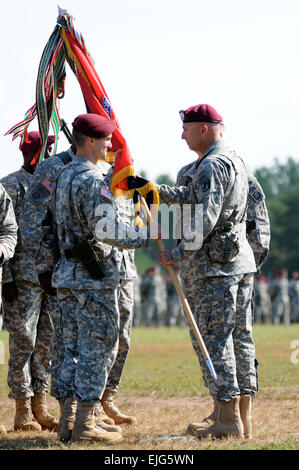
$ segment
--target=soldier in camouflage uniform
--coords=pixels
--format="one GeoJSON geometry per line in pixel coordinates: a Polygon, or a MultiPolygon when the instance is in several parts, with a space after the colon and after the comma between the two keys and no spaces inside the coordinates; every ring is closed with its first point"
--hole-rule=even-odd
{"type": "Polygon", "coordinates": [[[63,362],[64,350],[61,327],[61,313],[59,303],[56,296],[56,291],[51,285],[52,272],[56,263],[56,252],[52,257],[52,250],[45,249],[49,243],[51,249],[54,235],[53,232],[53,222],[51,212],[49,208],[51,197],[52,188],[56,178],[59,173],[65,165],[73,160],[75,148],[71,147],[66,151],[45,160],[39,164],[31,180],[30,187],[24,197],[23,210],[19,222],[20,229],[22,236],[22,246],[27,251],[27,255],[31,257],[39,276],[41,287],[47,295],[48,301],[51,305],[51,317],[53,325],[53,331],[51,349],[51,395],[59,401],[58,380],[62,363],[63,362]]]}
{"type": "Polygon", "coordinates": [[[59,378],[59,392],[63,405],[60,426],[60,439],[67,440],[72,435],[72,441],[87,440],[114,443],[122,437],[120,433],[103,432],[103,429],[94,427],[94,407],[101,400],[106,387],[109,373],[114,363],[118,349],[119,327],[119,314],[117,300],[117,290],[119,278],[113,246],[126,249],[148,246],[148,234],[146,230],[131,228],[118,221],[110,192],[104,182],[104,176],[96,165],[97,160],[105,160],[107,150],[111,145],[111,135],[116,125],[115,121],[105,119],[98,115],[89,114],[76,117],[73,126],[73,138],[77,148],[77,154],[73,161],[64,168],[55,184],[52,194],[52,211],[55,220],[60,258],[53,273],[52,284],[57,290],[62,312],[62,327],[65,350],[64,359],[59,378]],[[78,402],[75,423],[72,417],[71,405],[75,398],[78,402]]]}
{"type": "Polygon", "coordinates": [[[286,325],[290,325],[290,305],[288,287],[288,273],[286,269],[281,269],[276,272],[271,280],[269,290],[271,298],[272,306],[272,323],[276,325],[282,323],[286,325]]]}
{"type": "MultiPolygon", "coordinates": [[[[50,345],[53,328],[49,312],[51,305],[40,287],[35,266],[31,258],[23,249],[19,230],[18,242],[14,256],[5,266],[3,270],[3,292],[4,324],[9,334],[9,349],[10,353],[8,375],[9,397],[15,399],[16,409],[14,424],[14,430],[41,430],[41,425],[53,430],[57,425],[56,419],[48,413],[46,399],[50,370],[50,345]]],[[[24,160],[24,164],[21,169],[5,177],[1,181],[12,200],[17,221],[19,220],[23,207],[23,198],[29,186],[35,167],[33,163],[41,149],[41,140],[38,132],[28,133],[29,141],[24,143],[21,147],[24,160]]],[[[53,142],[52,137],[48,142],[48,152],[53,142]]]]}
{"type": "MultiPolygon", "coordinates": [[[[170,276],[167,276],[165,282],[167,294],[167,309],[166,326],[170,327],[173,326],[179,326],[181,327],[186,326],[186,322],[182,306],[177,294],[175,287],[172,281],[170,276]]],[[[180,282],[179,272],[179,268],[180,267],[176,266],[177,276],[180,282]]]]}
{"type": "MultiPolygon", "coordinates": [[[[240,396],[253,397],[257,390],[255,363],[255,350],[252,334],[252,315],[251,302],[254,273],[256,269],[254,256],[246,237],[246,208],[249,185],[246,168],[241,158],[221,141],[222,131],[222,118],[210,105],[197,105],[181,113],[183,121],[183,131],[182,138],[186,140],[189,148],[197,153],[198,159],[182,168],[178,175],[176,185],[172,188],[165,185],[157,186],[161,202],[191,206],[191,230],[184,230],[181,241],[174,250],[161,252],[160,261],[164,266],[181,262],[181,276],[183,288],[217,373],[217,380],[212,378],[193,334],[190,329],[191,339],[202,369],[205,385],[208,386],[215,403],[214,412],[205,422],[190,425],[189,431],[195,433],[200,438],[210,435],[217,437],[230,435],[243,436],[245,426],[249,436],[250,430],[240,415],[240,396]]],[[[247,414],[246,421],[251,418],[247,414]]]]}
{"type": "MultiPolygon", "coordinates": [[[[134,296],[134,281],[137,274],[134,259],[136,252],[132,249],[115,248],[115,255],[117,263],[119,275],[119,283],[117,295],[118,307],[120,316],[119,335],[118,350],[116,358],[112,368],[109,373],[105,391],[101,400],[101,404],[105,413],[117,424],[125,424],[136,425],[137,421],[136,417],[126,415],[120,411],[114,402],[114,397],[118,391],[125,364],[129,353],[131,332],[133,316],[134,296]]],[[[129,227],[135,226],[135,211],[133,199],[126,199],[121,197],[113,198],[116,209],[118,220],[129,227]]],[[[113,174],[113,164],[105,179],[106,186],[110,188],[113,174]]],[[[102,168],[102,173],[107,174],[102,168]]]]}
{"type": "Polygon", "coordinates": [[[295,271],[291,273],[291,278],[289,282],[289,288],[290,310],[290,317],[291,323],[298,323],[299,321],[299,273],[295,271]]]}
{"type": "Polygon", "coordinates": [[[137,275],[134,281],[134,296],[133,317],[133,324],[132,322],[133,327],[137,326],[141,324],[141,290],[140,292],[141,284],[141,277],[137,272],[137,275]]]}
{"type": "Polygon", "coordinates": [[[271,300],[269,292],[269,281],[267,277],[261,275],[255,280],[254,291],[254,323],[271,323],[271,317],[272,319],[271,310],[271,300]]]}
{"type": "MultiPolygon", "coordinates": [[[[35,249],[34,254],[36,259],[38,272],[43,281],[42,286],[49,295],[54,295],[51,285],[51,276],[57,259],[52,257],[52,250],[46,250],[47,242],[53,238],[52,216],[49,207],[52,186],[64,166],[72,161],[74,157],[75,148],[74,144],[69,150],[41,163],[35,172],[29,192],[25,197],[24,206],[25,210],[21,222],[23,243],[29,252],[33,242],[35,249]],[[43,186],[45,181],[48,183],[46,192],[43,186]]],[[[99,403],[96,412],[97,422],[107,430],[114,430],[118,428],[111,426],[114,422],[132,424],[136,422],[136,418],[124,415],[120,412],[112,402],[112,393],[117,392],[127,355],[129,350],[133,300],[131,283],[136,273],[133,250],[116,250],[116,257],[121,275],[118,297],[119,308],[121,317],[119,351],[107,385],[110,391],[105,394],[107,411],[111,413],[114,419],[108,418],[104,413],[99,403]]],[[[54,326],[51,375],[51,394],[61,403],[58,386],[58,379],[64,354],[61,325],[61,315],[59,303],[56,297],[52,296],[51,300],[53,304],[52,312],[52,318],[54,326]]],[[[120,221],[131,224],[134,217],[134,209],[131,202],[116,198],[120,221]]],[[[110,187],[112,176],[111,164],[101,161],[96,164],[101,167],[101,172],[105,177],[107,185],[110,187]]]]}
{"type": "Polygon", "coordinates": [[[153,326],[158,327],[165,324],[167,301],[166,287],[160,272],[159,266],[155,265],[148,269],[141,285],[142,305],[142,324],[146,326],[153,326]]]}
{"type": "MultiPolygon", "coordinates": [[[[9,196],[5,190],[2,184],[0,184],[0,274],[1,276],[3,264],[13,257],[15,249],[17,242],[17,232],[18,228],[15,216],[12,202],[9,196]]],[[[0,434],[6,433],[6,430],[4,426],[0,424],[0,434]]]]}

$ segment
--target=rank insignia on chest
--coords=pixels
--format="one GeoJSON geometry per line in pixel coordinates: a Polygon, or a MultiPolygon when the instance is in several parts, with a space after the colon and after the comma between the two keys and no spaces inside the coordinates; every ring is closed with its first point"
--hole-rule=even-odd
{"type": "Polygon", "coordinates": [[[41,184],[50,194],[52,191],[53,183],[50,179],[46,177],[41,183],[41,184]]]}
{"type": "Polygon", "coordinates": [[[112,196],[109,190],[105,189],[106,188],[101,188],[100,191],[100,195],[104,197],[110,201],[111,201],[112,197],[112,196]]]}

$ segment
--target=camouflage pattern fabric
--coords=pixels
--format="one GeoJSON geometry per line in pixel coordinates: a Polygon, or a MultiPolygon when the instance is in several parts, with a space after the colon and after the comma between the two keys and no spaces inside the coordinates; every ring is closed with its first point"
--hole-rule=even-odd
{"type": "Polygon", "coordinates": [[[272,306],[272,323],[276,325],[282,323],[286,325],[290,325],[290,304],[288,290],[288,278],[280,278],[271,280],[269,290],[271,298],[272,306]]]}
{"type": "Polygon", "coordinates": [[[48,383],[50,372],[50,346],[53,327],[49,313],[48,298],[44,296],[40,287],[36,284],[26,280],[15,280],[18,291],[18,298],[16,302],[10,303],[3,299],[4,311],[4,326],[9,334],[9,350],[8,375],[7,380],[10,390],[9,397],[14,399],[34,396],[35,394],[46,393],[48,390],[48,383]]]}
{"type": "Polygon", "coordinates": [[[298,323],[299,321],[299,280],[295,280],[291,279],[289,282],[289,289],[290,309],[290,317],[291,323],[298,323]]]}
{"type": "Polygon", "coordinates": [[[155,326],[157,327],[165,324],[166,311],[167,307],[167,297],[166,288],[162,278],[160,274],[151,275],[151,274],[146,276],[141,283],[142,314],[141,323],[146,326],[155,326]]]}
{"type": "Polygon", "coordinates": [[[253,253],[246,236],[246,226],[245,222],[248,192],[248,178],[244,163],[240,157],[226,147],[223,142],[218,141],[209,148],[201,161],[197,160],[181,169],[177,177],[176,185],[172,187],[165,185],[157,185],[161,202],[169,204],[177,204],[181,207],[186,204],[191,206],[191,220],[193,224],[189,230],[181,229],[182,237],[180,244],[172,251],[173,258],[177,261],[184,261],[181,266],[181,273],[182,277],[192,269],[197,276],[204,278],[209,277],[242,274],[256,271],[256,267],[253,253]],[[235,211],[237,212],[233,219],[233,227],[232,232],[237,235],[239,246],[239,252],[232,261],[225,263],[214,263],[210,256],[210,251],[212,236],[218,228],[224,227],[232,217],[235,211]],[[196,218],[203,221],[202,230],[194,228],[195,205],[201,205],[202,214],[196,218]],[[196,245],[197,249],[192,249],[192,244],[196,245]]]}
{"type": "MultiPolygon", "coordinates": [[[[4,317],[4,324],[9,332],[10,356],[9,362],[8,383],[11,389],[9,394],[10,398],[23,398],[48,390],[48,385],[50,366],[50,349],[51,337],[53,329],[48,309],[48,302],[39,285],[34,259],[24,250],[21,239],[21,231],[19,228],[18,241],[14,257],[3,268],[3,284],[14,281],[18,292],[17,302],[10,303],[3,299],[4,317]]],[[[18,223],[23,210],[23,200],[32,179],[32,175],[22,169],[9,175],[1,180],[11,198],[18,223]]]]}
{"type": "Polygon", "coordinates": [[[121,248],[147,247],[149,242],[147,231],[131,228],[123,224],[118,220],[112,196],[104,182],[104,177],[98,165],[94,165],[82,157],[75,157],[72,162],[64,167],[53,189],[51,205],[57,229],[57,238],[61,258],[55,267],[52,283],[58,290],[58,298],[62,312],[62,326],[65,351],[59,382],[59,390],[62,400],[72,393],[80,400],[94,404],[102,397],[110,371],[117,355],[119,335],[119,315],[117,299],[117,290],[119,283],[118,267],[115,259],[113,246],[121,248]],[[105,275],[103,280],[94,280],[85,267],[78,259],[65,257],[65,250],[70,248],[80,240],[92,239],[93,248],[101,261],[101,267],[105,275]],[[126,238],[120,239],[118,233],[126,234],[126,238]]]}
{"type": "Polygon", "coordinates": [[[190,334],[193,347],[198,357],[202,372],[205,386],[209,388],[211,394],[218,402],[225,402],[240,394],[249,394],[253,396],[257,390],[255,363],[255,350],[252,335],[252,321],[251,300],[253,284],[253,274],[224,277],[218,277],[202,279],[184,278],[182,285],[194,317],[209,353],[217,374],[217,382],[212,378],[198,345],[191,327],[190,334]]]}
{"type": "MultiPolygon", "coordinates": [[[[178,326],[182,327],[186,325],[185,315],[180,301],[177,294],[175,287],[170,277],[166,279],[167,301],[167,307],[166,326],[170,327],[173,326],[178,326]]],[[[179,275],[178,277],[179,281],[180,281],[179,275]]]]}
{"type": "Polygon", "coordinates": [[[271,300],[268,287],[269,287],[268,283],[264,282],[260,280],[256,280],[254,284],[254,323],[271,323],[272,319],[272,309],[271,300]]]}
{"type": "MultiPolygon", "coordinates": [[[[2,252],[2,256],[0,259],[0,269],[3,265],[3,264],[13,257],[15,249],[17,242],[17,234],[18,228],[13,206],[13,204],[8,194],[5,190],[4,186],[0,182],[0,249],[2,252]]],[[[1,275],[1,269],[0,272],[1,275]]]]}
{"type": "Polygon", "coordinates": [[[133,313],[133,327],[140,325],[141,321],[141,294],[140,289],[141,281],[141,277],[138,273],[137,276],[134,280],[133,291],[134,300],[133,313]]]}
{"type": "Polygon", "coordinates": [[[115,360],[118,348],[119,326],[119,313],[117,309],[116,289],[91,289],[85,290],[58,288],[58,297],[62,310],[62,321],[63,337],[65,350],[63,363],[59,379],[59,394],[63,402],[69,396],[73,396],[78,400],[95,405],[102,397],[110,371],[115,360]]]}
{"type": "Polygon", "coordinates": [[[172,188],[166,185],[158,186],[161,201],[169,204],[191,204],[191,226],[194,230],[196,212],[195,205],[201,204],[202,229],[197,233],[183,232],[182,240],[172,252],[173,259],[181,261],[180,273],[184,290],[218,375],[218,381],[212,379],[191,331],[192,343],[199,360],[202,369],[205,385],[209,387],[211,395],[219,402],[227,402],[238,394],[247,392],[253,395],[256,390],[255,352],[251,334],[252,322],[252,310],[251,306],[253,283],[253,274],[256,270],[254,255],[246,237],[246,211],[249,185],[246,168],[241,158],[232,151],[220,140],[210,146],[203,158],[183,167],[178,174],[176,185],[172,188]],[[229,225],[230,231],[238,241],[239,250],[225,262],[213,261],[210,250],[216,233],[229,225]],[[190,249],[189,242],[199,241],[198,249],[190,249]]]}
{"type": "Polygon", "coordinates": [[[133,280],[122,279],[117,290],[117,301],[120,317],[118,350],[116,358],[108,377],[106,389],[117,393],[119,386],[128,354],[129,352],[132,323],[133,303],[133,280]]]}

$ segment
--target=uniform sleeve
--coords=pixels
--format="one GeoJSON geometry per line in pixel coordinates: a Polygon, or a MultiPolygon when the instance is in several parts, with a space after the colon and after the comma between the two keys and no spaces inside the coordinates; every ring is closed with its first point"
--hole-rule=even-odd
{"type": "Polygon", "coordinates": [[[92,184],[88,189],[86,194],[81,194],[81,216],[88,225],[90,231],[97,241],[106,243],[113,246],[125,249],[143,247],[147,247],[149,243],[149,235],[147,230],[128,226],[120,222],[117,216],[113,202],[111,193],[105,185],[101,185],[98,180],[94,180],[92,184]]]}
{"type": "Polygon", "coordinates": [[[15,216],[12,202],[10,198],[1,183],[0,185],[0,248],[2,252],[2,256],[0,260],[0,264],[1,266],[6,262],[13,257],[15,248],[17,243],[17,234],[18,228],[15,216]]]}
{"type": "Polygon", "coordinates": [[[193,212],[190,224],[187,219],[183,224],[183,236],[180,243],[172,252],[172,256],[177,262],[189,256],[193,251],[201,248],[203,243],[215,226],[222,210],[224,196],[231,181],[231,176],[229,172],[229,168],[222,162],[213,157],[210,161],[201,168],[187,188],[189,192],[189,198],[186,203],[193,204],[193,212]]]}
{"type": "Polygon", "coordinates": [[[19,223],[23,248],[32,254],[36,258],[40,250],[41,244],[44,234],[43,223],[47,215],[48,209],[50,203],[53,184],[53,179],[51,173],[51,168],[49,168],[48,160],[47,160],[39,165],[34,174],[29,188],[23,200],[23,208],[19,223]]]}

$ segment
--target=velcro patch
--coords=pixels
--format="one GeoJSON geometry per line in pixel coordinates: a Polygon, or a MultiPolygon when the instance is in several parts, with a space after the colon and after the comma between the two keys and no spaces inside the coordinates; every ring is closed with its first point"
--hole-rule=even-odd
{"type": "Polygon", "coordinates": [[[250,197],[251,196],[254,200],[254,201],[258,203],[259,202],[263,199],[263,195],[255,185],[252,185],[249,190],[250,197]]]}
{"type": "Polygon", "coordinates": [[[52,192],[53,182],[49,179],[46,177],[41,183],[41,185],[47,189],[50,194],[52,192]]]}
{"type": "Polygon", "coordinates": [[[31,191],[30,193],[30,197],[34,203],[38,203],[43,202],[43,201],[48,199],[50,194],[48,190],[41,184],[37,184],[39,185],[34,186],[31,191]]]}
{"type": "Polygon", "coordinates": [[[101,188],[100,191],[100,195],[104,197],[110,201],[111,201],[112,196],[109,190],[105,189],[106,188],[101,188]]]}

